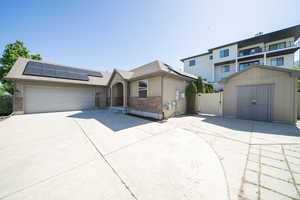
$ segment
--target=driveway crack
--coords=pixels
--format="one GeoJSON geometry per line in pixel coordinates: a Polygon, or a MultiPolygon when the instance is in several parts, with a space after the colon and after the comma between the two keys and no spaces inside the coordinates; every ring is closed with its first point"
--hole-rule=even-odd
{"type": "Polygon", "coordinates": [[[113,172],[118,178],[128,191],[134,199],[138,200],[138,199],[131,189],[130,188],[122,178],[116,170],[105,157],[103,153],[100,151],[96,145],[87,134],[80,124],[79,125],[78,121],[74,120],[75,122],[81,130],[91,144],[101,157],[107,164],[111,169],[113,172]]]}

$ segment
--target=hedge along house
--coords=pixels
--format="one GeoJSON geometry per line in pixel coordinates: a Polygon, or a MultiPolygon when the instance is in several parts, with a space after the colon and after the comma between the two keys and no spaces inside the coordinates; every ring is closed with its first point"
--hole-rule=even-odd
{"type": "Polygon", "coordinates": [[[129,71],[118,70],[114,70],[112,74],[107,72],[89,70],[41,61],[19,58],[10,71],[6,78],[15,82],[14,107],[14,113],[20,114],[63,111],[91,109],[110,106],[114,107],[121,108],[125,111],[138,115],[160,119],[164,117],[171,117],[185,112],[185,100],[184,93],[186,85],[197,78],[193,76],[176,70],[160,61],[156,61],[142,66],[129,71]]]}
{"type": "Polygon", "coordinates": [[[284,68],[262,65],[253,65],[220,81],[220,83],[224,85],[223,106],[223,115],[245,119],[282,122],[295,124],[297,120],[297,81],[300,76],[300,71],[292,70],[284,68]]]}
{"type": "Polygon", "coordinates": [[[114,70],[108,84],[109,90],[108,95],[110,106],[122,108],[126,112],[147,117],[159,119],[166,118],[185,113],[186,109],[185,88],[190,82],[196,80],[195,76],[175,70],[170,66],[159,61],[155,61],[129,71],[118,70],[114,70]]]}

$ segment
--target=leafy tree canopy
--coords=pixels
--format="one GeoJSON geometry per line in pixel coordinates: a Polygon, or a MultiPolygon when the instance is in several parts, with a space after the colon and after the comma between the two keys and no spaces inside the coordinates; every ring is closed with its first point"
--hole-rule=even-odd
{"type": "Polygon", "coordinates": [[[10,81],[4,79],[4,78],[8,73],[13,65],[17,60],[19,57],[28,58],[36,60],[41,60],[42,56],[39,54],[30,54],[30,51],[24,46],[24,42],[19,40],[18,39],[15,43],[11,43],[6,45],[1,58],[0,59],[0,81],[2,85],[1,87],[6,91],[12,94],[13,92],[13,83],[10,81]]]}

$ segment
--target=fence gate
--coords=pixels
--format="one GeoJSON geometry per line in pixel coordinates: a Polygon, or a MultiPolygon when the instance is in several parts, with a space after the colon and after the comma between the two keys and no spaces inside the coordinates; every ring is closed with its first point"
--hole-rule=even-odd
{"type": "Polygon", "coordinates": [[[209,114],[218,116],[222,116],[223,106],[223,92],[220,92],[216,93],[205,93],[197,94],[196,99],[196,111],[197,111],[203,114],[209,114]]]}

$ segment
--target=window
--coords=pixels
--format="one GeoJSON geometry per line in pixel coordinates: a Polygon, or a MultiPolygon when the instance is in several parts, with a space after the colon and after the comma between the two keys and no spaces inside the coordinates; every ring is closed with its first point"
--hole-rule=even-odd
{"type": "Polygon", "coordinates": [[[269,51],[275,50],[279,49],[286,48],[286,42],[280,42],[282,43],[278,43],[270,45],[269,46],[269,51]]]}
{"type": "Polygon", "coordinates": [[[251,48],[242,50],[241,52],[240,50],[238,55],[239,57],[244,56],[250,55],[262,52],[262,48],[258,46],[258,47],[251,48]]]}
{"type": "Polygon", "coordinates": [[[190,60],[189,62],[189,66],[194,66],[196,63],[196,61],[194,60],[190,60]]]}
{"type": "Polygon", "coordinates": [[[138,94],[139,98],[147,98],[148,94],[148,80],[141,80],[143,81],[138,81],[138,94]]]}
{"type": "Polygon", "coordinates": [[[224,65],[226,66],[222,66],[221,71],[224,72],[230,72],[230,66],[228,65],[224,65]]]}
{"type": "Polygon", "coordinates": [[[240,71],[252,65],[259,64],[261,63],[257,60],[255,61],[253,61],[239,64],[239,71],[240,71]]]}
{"type": "Polygon", "coordinates": [[[223,49],[225,50],[221,50],[220,53],[220,58],[226,57],[229,56],[229,49],[223,49]]]}
{"type": "Polygon", "coordinates": [[[279,57],[277,58],[272,58],[271,61],[271,65],[274,66],[280,66],[284,65],[284,58],[283,57],[279,57]]]}
{"type": "Polygon", "coordinates": [[[213,58],[212,54],[211,56],[210,54],[209,59],[212,60],[213,58]]]}

